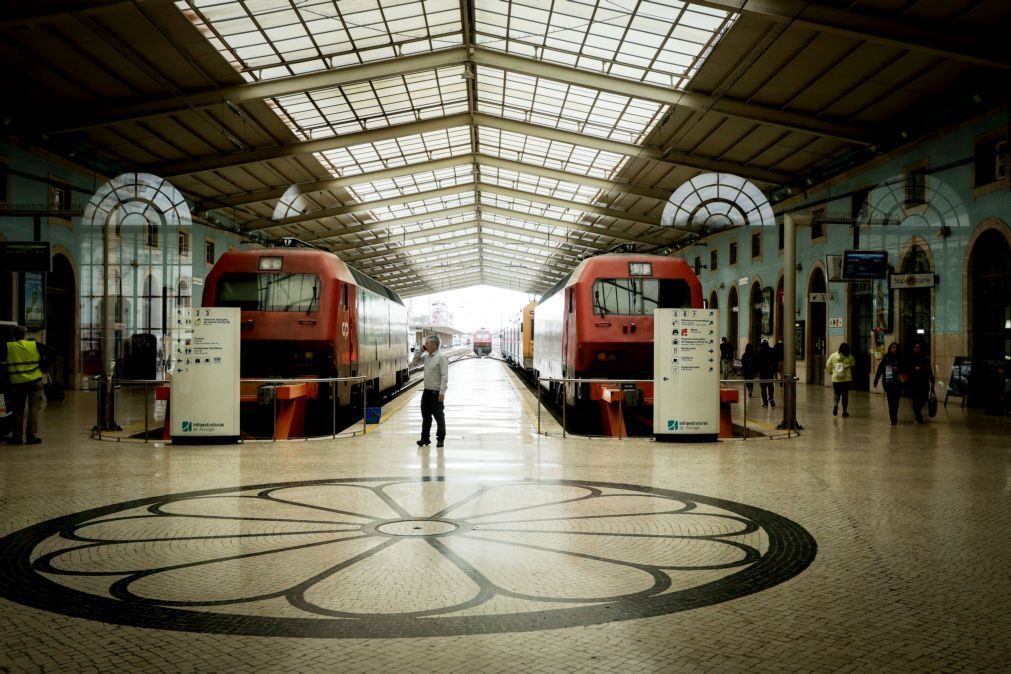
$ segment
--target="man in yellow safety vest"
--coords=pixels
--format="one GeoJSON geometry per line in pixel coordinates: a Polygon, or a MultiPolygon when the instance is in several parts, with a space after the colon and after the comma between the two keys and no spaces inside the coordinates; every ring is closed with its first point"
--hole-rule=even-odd
{"type": "Polygon", "coordinates": [[[43,396],[43,372],[54,351],[48,346],[26,339],[27,332],[24,327],[18,326],[12,329],[13,342],[6,342],[3,363],[12,390],[13,426],[11,437],[6,444],[13,445],[22,444],[22,431],[25,431],[25,444],[39,444],[42,440],[37,436],[38,426],[38,415],[43,396]],[[25,428],[25,407],[26,401],[28,405],[27,428],[25,428]]]}

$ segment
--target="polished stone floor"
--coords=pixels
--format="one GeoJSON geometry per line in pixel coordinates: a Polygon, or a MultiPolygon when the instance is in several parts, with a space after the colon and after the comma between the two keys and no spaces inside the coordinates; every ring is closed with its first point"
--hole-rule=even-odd
{"type": "MultiPolygon", "coordinates": [[[[829,389],[799,387],[800,436],[727,440],[699,445],[562,437],[553,419],[541,418],[548,435],[538,435],[536,400],[500,362],[472,359],[453,364],[446,411],[449,426],[445,448],[418,448],[420,392],[411,393],[384,407],[382,421],[363,436],[333,440],[201,447],[91,440],[96,394],[78,391],[43,411],[43,445],[0,447],[0,672],[483,672],[487,671],[850,672],[1008,671],[1011,653],[1011,420],[962,409],[955,401],[925,425],[914,425],[907,400],[893,428],[881,396],[853,393],[849,418],[832,417],[829,389]]],[[[783,412],[754,405],[749,400],[748,425],[771,432],[783,412]]]]}

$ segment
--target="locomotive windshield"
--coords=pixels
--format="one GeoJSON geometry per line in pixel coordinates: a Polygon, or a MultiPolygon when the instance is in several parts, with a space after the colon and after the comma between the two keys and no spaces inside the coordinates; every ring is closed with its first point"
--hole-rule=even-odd
{"type": "Polygon", "coordinates": [[[217,307],[238,307],[245,311],[304,312],[308,313],[319,309],[321,286],[318,276],[310,274],[256,273],[225,273],[219,279],[217,289],[217,307]]]}
{"type": "Polygon", "coordinates": [[[594,312],[603,315],[652,315],[655,308],[679,308],[691,306],[691,292],[687,281],[678,279],[631,278],[597,279],[593,286],[593,300],[594,312]]]}

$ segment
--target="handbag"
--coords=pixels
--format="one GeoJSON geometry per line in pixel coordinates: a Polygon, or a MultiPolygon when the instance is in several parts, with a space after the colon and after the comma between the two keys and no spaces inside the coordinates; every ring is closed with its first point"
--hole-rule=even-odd
{"type": "Polygon", "coordinates": [[[938,401],[935,392],[931,387],[928,397],[927,405],[928,417],[933,418],[937,415],[938,401]]]}

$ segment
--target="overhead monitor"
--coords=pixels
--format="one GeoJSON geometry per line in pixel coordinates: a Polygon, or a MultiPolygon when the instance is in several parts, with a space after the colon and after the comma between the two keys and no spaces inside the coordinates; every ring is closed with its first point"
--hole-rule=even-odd
{"type": "Polygon", "coordinates": [[[842,274],[843,279],[862,280],[886,279],[888,271],[887,251],[845,251],[843,255],[842,274]]]}

